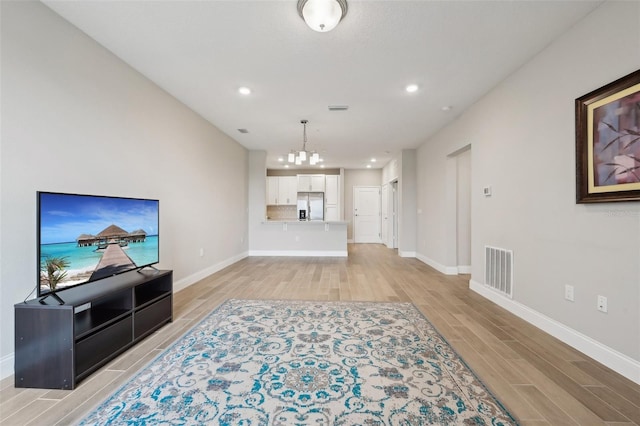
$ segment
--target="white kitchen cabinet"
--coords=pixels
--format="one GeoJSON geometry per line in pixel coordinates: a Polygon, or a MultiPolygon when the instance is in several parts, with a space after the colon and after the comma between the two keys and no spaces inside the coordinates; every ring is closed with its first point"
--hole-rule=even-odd
{"type": "Polygon", "coordinates": [[[338,206],[336,205],[326,205],[325,208],[325,216],[324,220],[327,221],[339,221],[340,219],[339,215],[338,206]]]}
{"type": "Polygon", "coordinates": [[[340,220],[340,208],[339,185],[339,175],[325,175],[325,221],[336,221],[340,220]]]}
{"type": "Polygon", "coordinates": [[[267,189],[267,205],[278,205],[279,187],[279,182],[278,177],[270,176],[266,177],[267,189]]]}
{"type": "Polygon", "coordinates": [[[297,188],[298,192],[325,192],[325,175],[321,174],[316,175],[298,175],[297,178],[298,183],[297,188]]]}
{"type": "Polygon", "coordinates": [[[297,201],[297,178],[294,176],[267,176],[267,205],[295,205],[297,201]]]}
{"type": "Polygon", "coordinates": [[[298,184],[296,176],[283,176],[278,178],[278,199],[277,201],[279,205],[296,205],[297,201],[297,184],[298,184]]]}
{"type": "Polygon", "coordinates": [[[339,175],[325,175],[325,201],[327,205],[334,205],[338,204],[338,200],[339,188],[338,184],[339,182],[339,175]]]}

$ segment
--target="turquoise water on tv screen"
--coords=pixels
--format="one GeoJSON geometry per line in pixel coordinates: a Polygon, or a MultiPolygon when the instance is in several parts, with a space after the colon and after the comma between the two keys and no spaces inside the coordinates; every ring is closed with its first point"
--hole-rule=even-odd
{"type": "MultiPolygon", "coordinates": [[[[78,247],[76,242],[70,242],[68,243],[44,244],[40,247],[41,260],[45,257],[65,257],[69,264],[68,270],[83,270],[97,267],[103,253],[95,251],[98,246],[78,247]]],[[[124,249],[125,253],[129,256],[136,265],[140,266],[158,262],[158,235],[146,237],[145,242],[130,243],[124,249]]]]}

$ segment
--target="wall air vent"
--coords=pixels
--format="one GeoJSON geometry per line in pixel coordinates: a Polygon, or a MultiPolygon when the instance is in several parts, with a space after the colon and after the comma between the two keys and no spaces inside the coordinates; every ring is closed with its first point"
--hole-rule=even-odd
{"type": "Polygon", "coordinates": [[[329,105],[328,108],[329,111],[345,111],[349,109],[349,106],[345,105],[329,105]]]}
{"type": "Polygon", "coordinates": [[[513,287],[513,251],[487,246],[485,246],[485,284],[497,291],[511,298],[513,287]]]}
{"type": "Polygon", "coordinates": [[[250,132],[246,129],[242,128],[241,129],[237,129],[238,131],[239,132],[245,134],[250,132]]]}

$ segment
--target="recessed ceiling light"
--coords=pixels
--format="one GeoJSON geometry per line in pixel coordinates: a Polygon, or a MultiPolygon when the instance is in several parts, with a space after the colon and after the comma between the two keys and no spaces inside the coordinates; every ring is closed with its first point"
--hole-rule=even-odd
{"type": "Polygon", "coordinates": [[[325,166],[326,165],[322,164],[321,163],[320,168],[325,168],[325,166]]]}
{"type": "Polygon", "coordinates": [[[285,160],[281,157],[279,157],[278,160],[278,162],[282,162],[285,160]]]}
{"type": "Polygon", "coordinates": [[[449,106],[444,106],[440,109],[443,111],[449,111],[453,109],[453,106],[447,105],[449,106]]]}
{"type": "Polygon", "coordinates": [[[416,92],[418,89],[419,88],[417,84],[411,84],[406,86],[405,90],[410,93],[416,92]]]}
{"type": "Polygon", "coordinates": [[[370,168],[372,167],[371,164],[366,164],[368,165],[365,167],[370,168]]]}
{"type": "Polygon", "coordinates": [[[285,164],[284,168],[289,168],[289,165],[287,164],[285,164]]]}
{"type": "Polygon", "coordinates": [[[251,90],[247,87],[240,87],[238,90],[239,93],[243,95],[247,95],[251,94],[251,90]]]}
{"type": "Polygon", "coordinates": [[[376,158],[371,158],[371,162],[375,163],[377,161],[376,158]]]}

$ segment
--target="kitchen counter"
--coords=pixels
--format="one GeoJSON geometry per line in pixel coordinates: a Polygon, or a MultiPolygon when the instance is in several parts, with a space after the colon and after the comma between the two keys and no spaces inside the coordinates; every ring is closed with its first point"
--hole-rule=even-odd
{"type": "Polygon", "coordinates": [[[264,224],[280,224],[284,223],[293,224],[343,224],[345,225],[349,222],[345,221],[335,221],[305,220],[302,221],[294,219],[267,219],[262,222],[264,224]]]}
{"type": "Polygon", "coordinates": [[[264,219],[258,227],[253,247],[250,251],[249,256],[312,256],[347,257],[347,221],[301,221],[294,219],[264,219]]]}

